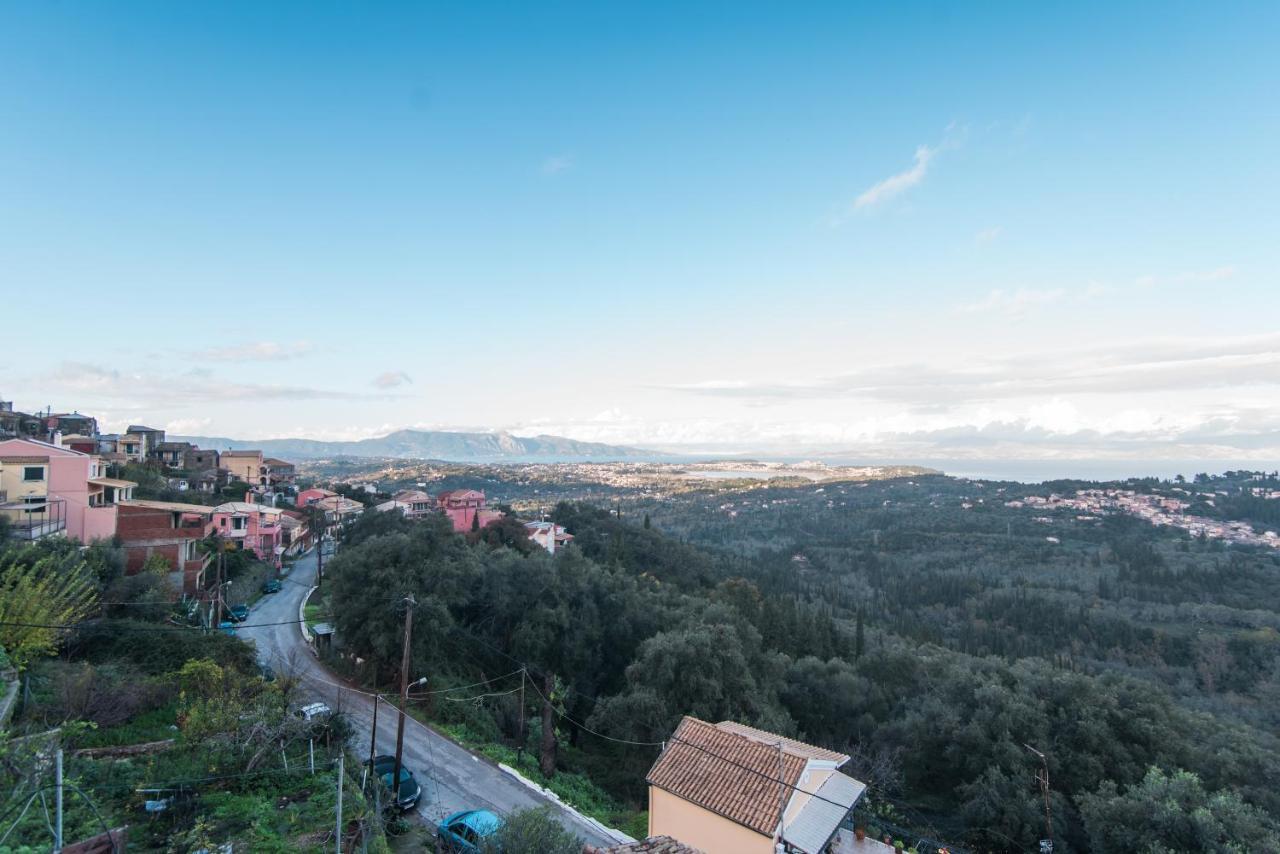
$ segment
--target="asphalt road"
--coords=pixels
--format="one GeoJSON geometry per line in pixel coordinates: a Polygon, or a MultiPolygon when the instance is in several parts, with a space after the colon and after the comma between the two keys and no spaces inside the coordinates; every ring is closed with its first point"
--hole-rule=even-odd
{"type": "MultiPolygon", "coordinates": [[[[503,814],[523,808],[552,805],[562,824],[585,842],[602,847],[617,842],[503,772],[485,759],[476,756],[412,718],[406,717],[403,764],[414,773],[424,791],[417,812],[430,825],[458,810],[484,808],[503,814]]],[[[303,640],[298,624],[245,627],[239,633],[256,644],[260,661],[271,666],[278,674],[297,672],[302,680],[301,698],[304,702],[321,701],[348,716],[355,732],[351,746],[357,755],[368,756],[374,699],[348,687],[317,660],[303,640]]],[[[252,609],[247,624],[298,620],[299,606],[316,578],[316,559],[314,550],[297,561],[279,593],[264,596],[252,609]]],[[[376,753],[394,754],[398,712],[384,700],[379,703],[376,753]]]]}

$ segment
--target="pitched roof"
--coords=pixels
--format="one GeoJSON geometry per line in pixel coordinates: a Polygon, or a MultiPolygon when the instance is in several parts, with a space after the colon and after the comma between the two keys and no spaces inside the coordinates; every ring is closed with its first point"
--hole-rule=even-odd
{"type": "Polygon", "coordinates": [[[426,502],[431,500],[431,496],[427,492],[419,490],[403,490],[395,494],[392,498],[396,501],[408,503],[419,502],[426,502]]]}
{"type": "Polygon", "coordinates": [[[807,764],[807,759],[761,742],[686,715],[677,727],[668,746],[652,767],[646,779],[650,784],[764,835],[772,835],[777,827],[784,801],[789,798],[807,764]]]}
{"type": "Polygon", "coordinates": [[[72,449],[33,439],[21,438],[0,440],[0,455],[17,457],[34,456],[54,456],[87,457],[88,455],[72,449]]]}
{"type": "Polygon", "coordinates": [[[807,759],[834,762],[837,768],[850,760],[850,756],[812,745],[732,721],[723,721],[716,725],[720,729],[737,734],[775,747],[780,741],[785,752],[807,759]]]}

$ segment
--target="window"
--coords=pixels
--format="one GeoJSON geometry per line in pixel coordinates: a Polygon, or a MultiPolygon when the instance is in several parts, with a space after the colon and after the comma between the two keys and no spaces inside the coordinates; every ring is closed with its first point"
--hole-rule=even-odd
{"type": "Polygon", "coordinates": [[[23,482],[43,481],[45,479],[43,466],[26,466],[23,470],[23,482]]]}

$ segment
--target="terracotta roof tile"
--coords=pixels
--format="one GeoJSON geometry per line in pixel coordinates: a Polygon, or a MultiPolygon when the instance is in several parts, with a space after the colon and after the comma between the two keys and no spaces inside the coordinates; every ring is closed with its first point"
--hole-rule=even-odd
{"type": "Polygon", "coordinates": [[[765,835],[772,835],[777,828],[784,798],[799,781],[808,760],[784,750],[781,757],[777,748],[686,715],[677,727],[668,746],[652,767],[646,779],[650,784],[765,835]],[[787,789],[783,792],[778,781],[780,764],[787,789]]]}
{"type": "Polygon", "coordinates": [[[812,745],[796,740],[787,738],[732,721],[724,721],[717,724],[717,728],[738,734],[769,745],[775,745],[781,740],[784,751],[803,758],[834,762],[837,767],[849,761],[850,757],[845,754],[812,745]]]}

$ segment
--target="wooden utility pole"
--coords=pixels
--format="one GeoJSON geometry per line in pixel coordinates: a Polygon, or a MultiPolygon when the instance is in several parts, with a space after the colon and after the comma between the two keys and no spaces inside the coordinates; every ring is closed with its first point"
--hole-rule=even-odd
{"type": "Polygon", "coordinates": [[[1027,749],[1039,758],[1043,767],[1037,771],[1036,779],[1041,789],[1044,804],[1045,824],[1045,834],[1040,844],[1041,854],[1049,854],[1053,851],[1051,811],[1049,793],[1049,772],[1045,754],[1028,744],[1023,744],[1027,749]]]}
{"type": "Polygon", "coordinates": [[[395,755],[395,761],[391,785],[394,798],[398,802],[399,781],[402,765],[402,756],[406,706],[409,683],[408,678],[409,673],[413,609],[417,602],[412,595],[407,595],[404,600],[406,607],[400,680],[400,704],[395,755]]]}
{"type": "Polygon", "coordinates": [[[335,825],[335,854],[343,854],[342,846],[343,836],[343,824],[342,820],[344,777],[344,763],[345,747],[339,754],[338,762],[337,799],[335,825]]]}
{"type": "Polygon", "coordinates": [[[316,538],[317,560],[318,564],[317,573],[317,588],[322,587],[323,569],[323,556],[324,522],[326,518],[323,510],[319,508],[314,508],[311,521],[313,525],[319,520],[319,527],[315,534],[316,538]]]}
{"type": "Polygon", "coordinates": [[[216,614],[217,619],[214,622],[214,629],[218,628],[222,621],[223,587],[224,565],[224,556],[225,550],[220,539],[216,540],[218,552],[217,575],[217,583],[215,600],[216,614]]]}
{"type": "MultiPolygon", "coordinates": [[[[376,753],[377,727],[378,708],[380,696],[375,690],[374,697],[374,707],[370,741],[369,760],[367,772],[373,774],[373,766],[376,753]]],[[[375,779],[374,783],[375,789],[380,781],[375,779]]],[[[362,781],[362,789],[364,788],[362,781]]]]}

